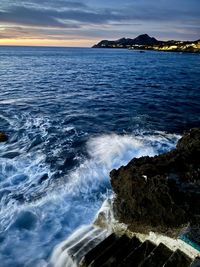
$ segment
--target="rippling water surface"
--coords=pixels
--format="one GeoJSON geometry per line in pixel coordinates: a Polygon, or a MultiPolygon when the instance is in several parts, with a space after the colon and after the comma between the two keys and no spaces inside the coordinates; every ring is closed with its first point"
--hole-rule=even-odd
{"type": "Polygon", "coordinates": [[[188,54],[150,52],[142,53],[125,50],[52,48],[0,47],[0,130],[5,131],[9,134],[9,143],[0,143],[0,267],[30,267],[43,266],[48,260],[54,246],[63,240],[80,225],[90,223],[106,198],[112,194],[109,178],[109,171],[127,163],[131,158],[146,155],[154,155],[168,150],[174,147],[182,132],[188,128],[199,126],[200,118],[200,55],[188,54]]]}

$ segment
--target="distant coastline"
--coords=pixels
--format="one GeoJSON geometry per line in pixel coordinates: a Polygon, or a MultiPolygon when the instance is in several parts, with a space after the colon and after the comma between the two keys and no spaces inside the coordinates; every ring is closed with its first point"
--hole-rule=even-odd
{"type": "Polygon", "coordinates": [[[157,39],[146,34],[143,34],[133,39],[129,38],[120,38],[122,39],[112,41],[108,40],[103,40],[93,46],[93,48],[112,48],[136,50],[152,50],[156,51],[175,52],[181,52],[196,53],[200,53],[200,39],[195,41],[179,41],[175,40],[163,41],[157,40],[157,39]]]}

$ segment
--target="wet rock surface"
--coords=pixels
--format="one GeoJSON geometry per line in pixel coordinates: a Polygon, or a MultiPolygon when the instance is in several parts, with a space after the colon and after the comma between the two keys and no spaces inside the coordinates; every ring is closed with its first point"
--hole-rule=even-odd
{"type": "MultiPolygon", "coordinates": [[[[114,203],[114,211],[117,218],[122,222],[127,224],[136,231],[143,232],[151,230],[155,230],[158,232],[166,232],[170,229],[179,229],[184,225],[190,224],[191,229],[199,229],[200,217],[200,129],[195,128],[184,134],[178,143],[175,149],[167,153],[152,157],[143,157],[131,160],[127,166],[123,166],[117,170],[114,170],[110,172],[112,186],[116,196],[114,203]]],[[[195,242],[200,241],[196,234],[190,231],[190,237],[195,236],[195,242]]]]}

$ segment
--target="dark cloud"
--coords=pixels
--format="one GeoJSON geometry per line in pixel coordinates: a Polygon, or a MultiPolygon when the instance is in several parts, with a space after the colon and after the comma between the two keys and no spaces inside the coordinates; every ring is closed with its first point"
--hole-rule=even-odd
{"type": "Polygon", "coordinates": [[[117,21],[125,19],[124,15],[117,14],[113,14],[111,10],[104,10],[100,12],[91,11],[87,10],[73,10],[75,9],[62,10],[46,9],[48,8],[42,9],[34,8],[19,6],[14,6],[4,11],[0,11],[0,22],[13,23],[26,25],[35,25],[59,27],[64,27],[68,25],[69,21],[72,21],[78,23],[92,23],[99,24],[106,23],[112,20],[117,21]]]}
{"type": "Polygon", "coordinates": [[[157,5],[152,8],[148,6],[140,6],[136,8],[135,6],[129,6],[128,8],[118,9],[99,9],[87,10],[87,8],[80,9],[80,3],[79,5],[79,9],[69,9],[63,10],[48,8],[42,8],[42,9],[30,7],[20,6],[16,6],[10,7],[6,10],[0,12],[0,21],[2,22],[33,25],[42,25],[47,26],[64,27],[68,24],[64,21],[73,21],[79,23],[87,23],[102,24],[112,22],[139,21],[156,21],[160,22],[165,21],[169,21],[173,19],[173,21],[184,21],[192,23],[200,22],[199,15],[198,11],[195,10],[191,13],[190,13],[176,9],[171,10],[170,8],[166,9],[160,9],[157,5]]]}
{"type": "MultiPolygon", "coordinates": [[[[76,36],[102,37],[104,32],[105,36],[116,37],[124,32],[123,36],[127,35],[147,32],[148,33],[153,33],[157,36],[162,36],[170,31],[172,36],[176,36],[184,40],[187,36],[196,38],[200,33],[200,20],[199,16],[200,4],[200,0],[126,0],[122,1],[116,0],[104,0],[100,1],[94,0],[80,1],[56,0],[12,0],[14,1],[1,0],[0,7],[0,23],[4,25],[13,25],[13,31],[9,30],[10,34],[14,33],[16,25],[29,27],[29,33],[25,32],[24,37],[33,32],[33,28],[38,27],[36,34],[43,36],[48,36],[48,38],[61,36],[61,38],[65,38],[76,33],[76,36]]],[[[23,32],[15,31],[22,38],[23,32]]]]}
{"type": "Polygon", "coordinates": [[[76,28],[80,27],[74,23],[69,23],[63,22],[59,19],[64,18],[68,18],[63,14],[66,12],[55,11],[57,10],[42,9],[38,9],[19,6],[17,6],[4,11],[0,11],[0,22],[4,23],[8,23],[24,25],[40,26],[51,27],[70,27],[72,26],[76,28]]]}
{"type": "Polygon", "coordinates": [[[10,0],[10,2],[6,0],[1,0],[0,7],[5,8],[17,6],[30,7],[37,7],[44,8],[48,7],[55,8],[71,8],[75,9],[86,8],[87,6],[85,3],[76,1],[58,0],[18,0],[12,0],[12,3],[10,0]]]}
{"type": "Polygon", "coordinates": [[[58,20],[46,13],[45,12],[45,16],[43,16],[43,12],[38,10],[38,11],[34,12],[36,11],[32,9],[28,9],[24,7],[16,7],[11,10],[5,11],[0,11],[0,22],[3,23],[7,23],[24,25],[43,26],[47,26],[62,27],[66,26],[61,22],[58,21],[58,20]]]}

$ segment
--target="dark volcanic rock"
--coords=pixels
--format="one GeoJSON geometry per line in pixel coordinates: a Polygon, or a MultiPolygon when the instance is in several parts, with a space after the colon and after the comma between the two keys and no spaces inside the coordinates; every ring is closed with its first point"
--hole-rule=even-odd
{"type": "Polygon", "coordinates": [[[110,175],[113,189],[116,194],[114,205],[114,211],[119,220],[126,223],[136,231],[154,230],[154,227],[157,231],[166,232],[168,228],[178,228],[182,225],[186,225],[189,221],[191,225],[198,225],[200,212],[200,129],[195,128],[186,133],[178,142],[176,149],[161,155],[153,157],[142,157],[138,159],[134,159],[129,162],[127,166],[123,166],[117,170],[113,170],[110,175]]]}
{"type": "Polygon", "coordinates": [[[8,137],[4,132],[0,132],[0,142],[4,142],[8,141],[8,137]]]}

